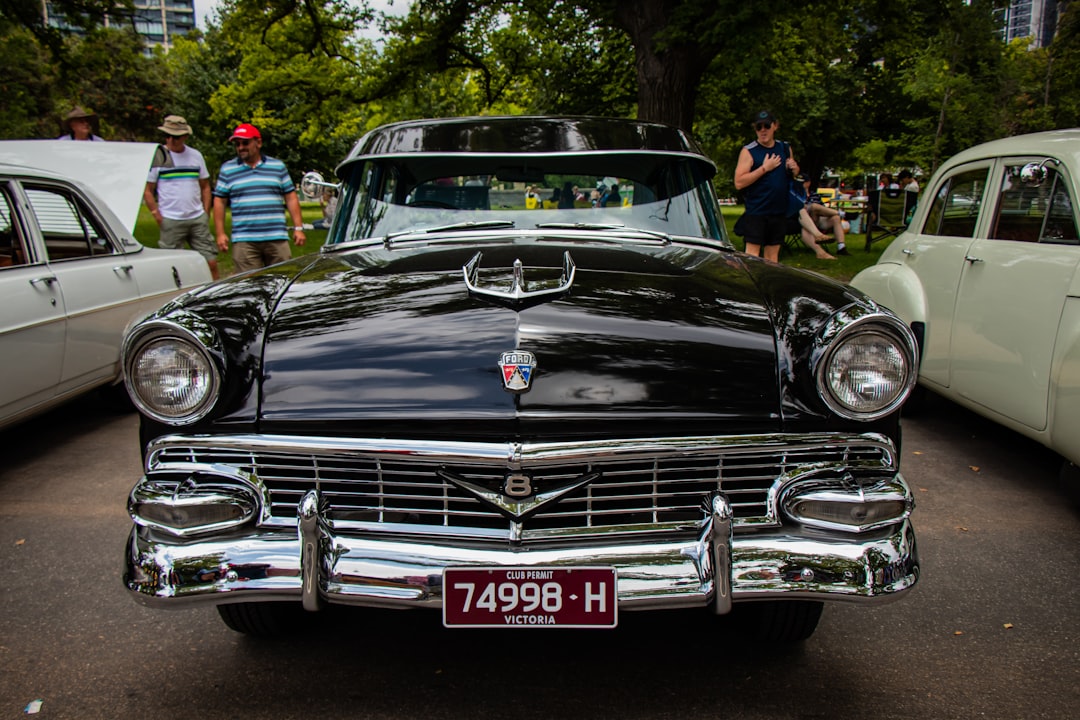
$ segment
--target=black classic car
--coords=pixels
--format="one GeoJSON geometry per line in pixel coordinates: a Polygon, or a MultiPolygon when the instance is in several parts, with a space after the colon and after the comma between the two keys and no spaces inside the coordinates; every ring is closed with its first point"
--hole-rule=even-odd
{"type": "Polygon", "coordinates": [[[252,634],[273,633],[326,604],[431,609],[450,627],[613,627],[623,611],[698,608],[713,614],[741,613],[763,638],[797,642],[815,630],[824,600],[889,600],[919,579],[910,491],[899,471],[899,409],[915,382],[918,347],[903,321],[846,285],[741,254],[730,246],[710,181],[716,169],[685,133],[670,127],[626,120],[546,117],[488,117],[407,122],[381,127],[362,138],[339,168],[340,206],[322,253],[227,279],[179,297],[130,330],[122,358],[129,392],[140,410],[145,472],[128,499],[133,524],[123,581],[138,600],[163,608],[212,603],[230,628],[252,634]]]}

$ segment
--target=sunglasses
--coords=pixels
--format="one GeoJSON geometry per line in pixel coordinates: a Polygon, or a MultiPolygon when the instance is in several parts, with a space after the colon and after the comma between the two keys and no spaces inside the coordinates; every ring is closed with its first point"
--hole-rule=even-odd
{"type": "Polygon", "coordinates": [[[773,123],[769,122],[758,122],[754,124],[754,130],[766,130],[772,127],[773,123]]]}
{"type": "Polygon", "coordinates": [[[249,145],[253,142],[251,139],[238,139],[231,142],[235,147],[239,147],[243,146],[245,147],[249,145]]]}

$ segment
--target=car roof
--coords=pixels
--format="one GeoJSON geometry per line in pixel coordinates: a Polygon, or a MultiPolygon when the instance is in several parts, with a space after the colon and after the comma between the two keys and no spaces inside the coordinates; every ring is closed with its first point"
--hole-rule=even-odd
{"type": "Polygon", "coordinates": [[[995,140],[971,147],[951,157],[944,165],[951,166],[990,157],[1017,155],[1043,155],[1067,161],[1073,168],[1080,167],[1080,127],[1007,137],[995,140]]]}
{"type": "Polygon", "coordinates": [[[423,162],[423,158],[447,158],[512,157],[516,160],[531,157],[580,157],[586,155],[653,157],[653,161],[685,160],[694,165],[696,171],[710,177],[716,173],[715,165],[685,132],[672,126],[626,119],[577,116],[492,116],[418,120],[389,124],[371,131],[358,141],[347,158],[338,169],[338,176],[345,177],[349,166],[359,161],[375,159],[391,159],[406,163],[423,162]]]}

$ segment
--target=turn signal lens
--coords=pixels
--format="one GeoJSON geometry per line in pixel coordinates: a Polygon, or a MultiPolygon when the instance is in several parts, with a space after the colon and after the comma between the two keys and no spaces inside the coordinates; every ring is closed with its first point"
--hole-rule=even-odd
{"type": "Polygon", "coordinates": [[[907,510],[907,503],[901,500],[888,500],[872,502],[842,502],[819,500],[801,500],[791,504],[790,513],[800,519],[813,520],[858,528],[870,526],[903,518],[907,510]]]}
{"type": "Polygon", "coordinates": [[[250,488],[217,483],[200,484],[194,475],[181,481],[146,478],[133,489],[128,505],[129,514],[136,523],[181,536],[186,536],[233,527],[254,518],[259,506],[256,497],[250,488]]]}
{"type": "Polygon", "coordinates": [[[234,504],[220,505],[199,505],[181,506],[150,502],[134,504],[131,511],[149,524],[175,530],[183,530],[199,527],[217,525],[241,520],[245,514],[242,508],[234,504]]]}

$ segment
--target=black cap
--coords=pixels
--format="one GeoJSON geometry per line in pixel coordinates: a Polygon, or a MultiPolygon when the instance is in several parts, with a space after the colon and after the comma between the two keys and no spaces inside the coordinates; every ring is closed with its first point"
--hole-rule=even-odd
{"type": "Polygon", "coordinates": [[[752,124],[756,124],[760,122],[774,123],[776,122],[775,118],[769,110],[762,110],[755,115],[752,121],[752,124]]]}

